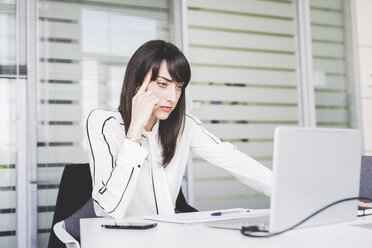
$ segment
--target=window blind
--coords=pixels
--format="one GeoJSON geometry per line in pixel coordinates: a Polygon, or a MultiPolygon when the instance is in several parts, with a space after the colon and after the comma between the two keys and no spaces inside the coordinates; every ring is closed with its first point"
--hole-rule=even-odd
{"type": "MultiPolygon", "coordinates": [[[[192,70],[191,95],[193,100],[193,113],[203,121],[206,128],[225,141],[232,142],[240,150],[267,166],[271,168],[273,147],[273,130],[278,125],[299,125],[298,98],[297,86],[299,82],[298,65],[298,57],[296,35],[296,6],[292,1],[248,1],[242,0],[226,1],[220,0],[216,1],[208,0],[202,1],[188,0],[188,36],[189,54],[192,70]]],[[[268,207],[269,199],[238,182],[226,172],[196,157],[193,159],[194,169],[194,196],[195,206],[199,209],[214,209],[245,206],[250,207],[268,207]]]]}
{"type": "Polygon", "coordinates": [[[352,127],[352,112],[354,107],[352,103],[353,97],[352,93],[349,88],[351,77],[348,69],[351,62],[347,57],[347,48],[348,44],[346,36],[348,35],[347,26],[347,21],[344,11],[344,6],[347,1],[341,0],[330,1],[310,0],[310,7],[313,59],[315,96],[316,112],[316,121],[318,126],[339,127],[352,127]]]}
{"type": "Polygon", "coordinates": [[[16,206],[16,178],[17,134],[17,83],[21,84],[25,84],[26,79],[21,79],[20,71],[17,71],[18,64],[17,61],[17,55],[16,10],[16,5],[15,1],[0,1],[0,200],[0,247],[16,247],[16,225],[17,221],[16,206]]]}
{"type": "MultiPolygon", "coordinates": [[[[16,102],[16,91],[17,79],[8,79],[2,78],[0,73],[0,138],[0,198],[2,199],[0,203],[0,247],[16,247],[16,223],[17,219],[16,210],[16,155],[17,135],[16,102]]],[[[19,80],[24,83],[25,83],[25,80],[19,80]]]]}
{"type": "Polygon", "coordinates": [[[174,42],[175,36],[173,5],[173,1],[157,1],[153,0],[139,1],[128,0],[124,1],[58,1],[40,0],[39,5],[39,75],[38,94],[39,98],[38,113],[38,221],[39,247],[45,247],[48,240],[55,203],[62,171],[65,164],[72,163],[88,162],[88,148],[85,142],[85,121],[90,111],[97,108],[110,109],[118,109],[121,87],[126,65],[134,51],[145,42],[152,39],[162,39],[174,42]]]}

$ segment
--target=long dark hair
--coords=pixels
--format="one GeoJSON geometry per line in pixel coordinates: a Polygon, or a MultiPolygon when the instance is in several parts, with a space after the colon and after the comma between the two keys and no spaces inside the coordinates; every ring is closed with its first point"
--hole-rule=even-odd
{"type": "Polygon", "coordinates": [[[184,82],[181,95],[175,108],[166,120],[159,120],[159,138],[162,148],[162,163],[165,168],[169,164],[175,153],[178,136],[183,132],[186,105],[185,96],[185,88],[188,84],[191,76],[191,72],[189,64],[182,51],[172,44],[161,40],[152,40],[142,45],[134,54],[131,58],[127,66],[123,82],[121,94],[119,110],[123,119],[126,133],[131,122],[132,100],[139,86],[141,86],[145,76],[150,69],[152,70],[152,76],[151,80],[155,80],[158,76],[160,65],[164,59],[167,63],[167,68],[173,80],[177,82],[184,82]]]}

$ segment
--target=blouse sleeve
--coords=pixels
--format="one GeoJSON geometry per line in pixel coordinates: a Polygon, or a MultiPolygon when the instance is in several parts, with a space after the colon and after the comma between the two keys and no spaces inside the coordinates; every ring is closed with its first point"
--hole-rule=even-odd
{"type": "Polygon", "coordinates": [[[90,150],[90,165],[93,185],[92,198],[101,209],[97,215],[106,215],[119,219],[124,217],[136,187],[137,178],[148,152],[138,144],[125,138],[125,132],[123,124],[119,120],[117,113],[108,111],[98,110],[93,110],[88,117],[86,126],[88,139],[90,150]]]}
{"type": "Polygon", "coordinates": [[[227,142],[221,142],[221,140],[211,133],[206,130],[200,120],[189,114],[185,118],[189,118],[190,126],[190,149],[195,153],[209,162],[226,170],[241,182],[266,195],[271,196],[271,178],[272,174],[271,170],[245,154],[241,152],[233,145],[227,142]]]}

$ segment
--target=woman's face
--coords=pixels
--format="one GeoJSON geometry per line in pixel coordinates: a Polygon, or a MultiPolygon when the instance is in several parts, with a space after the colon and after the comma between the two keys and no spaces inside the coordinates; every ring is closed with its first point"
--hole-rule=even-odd
{"type": "Polygon", "coordinates": [[[180,97],[182,92],[183,82],[172,81],[172,78],[169,73],[167,67],[167,61],[163,60],[160,66],[158,76],[155,81],[151,81],[148,86],[147,90],[152,91],[155,95],[159,97],[160,101],[154,108],[151,116],[157,119],[163,120],[167,119],[176,106],[180,97]]]}

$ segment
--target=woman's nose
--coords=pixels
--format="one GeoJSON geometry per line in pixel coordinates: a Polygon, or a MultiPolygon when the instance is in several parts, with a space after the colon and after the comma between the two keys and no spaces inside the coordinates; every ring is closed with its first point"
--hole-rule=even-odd
{"type": "Polygon", "coordinates": [[[167,101],[174,102],[178,101],[177,100],[177,91],[176,87],[178,86],[174,85],[173,87],[173,84],[171,88],[170,86],[168,92],[167,97],[167,101]]]}

